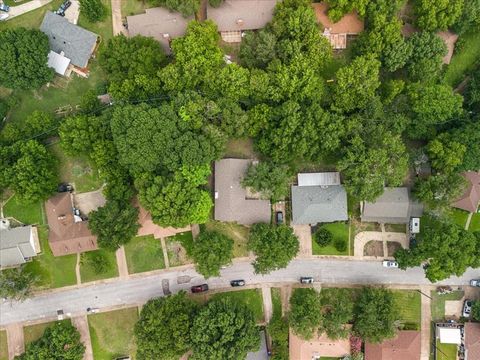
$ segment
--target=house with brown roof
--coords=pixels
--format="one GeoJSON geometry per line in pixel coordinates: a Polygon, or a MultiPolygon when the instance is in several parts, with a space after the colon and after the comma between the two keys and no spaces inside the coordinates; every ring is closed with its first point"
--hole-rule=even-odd
{"type": "Polygon", "coordinates": [[[364,30],[364,22],[359,18],[358,14],[354,12],[347,14],[337,22],[332,22],[328,16],[328,4],[324,2],[319,3],[312,3],[318,23],[323,26],[323,34],[330,42],[334,50],[347,48],[347,37],[350,36],[357,35],[364,30]]]}
{"type": "Polygon", "coordinates": [[[461,197],[452,204],[453,207],[461,209],[470,212],[476,212],[480,202],[480,172],[468,171],[461,174],[466,180],[468,184],[467,188],[461,197]]]}
{"type": "Polygon", "coordinates": [[[71,193],[60,193],[50,198],[45,205],[49,229],[49,244],[54,256],[60,256],[85,252],[98,249],[96,236],[93,235],[88,227],[88,221],[84,221],[75,210],[71,193]]]}
{"type": "Polygon", "coordinates": [[[289,358],[292,360],[304,360],[321,359],[325,357],[342,358],[350,354],[350,343],[349,339],[343,339],[333,340],[329,338],[324,334],[316,335],[310,340],[305,340],[296,335],[290,330],[289,341],[289,358]]]}
{"type": "Polygon", "coordinates": [[[465,324],[465,360],[471,360],[480,359],[480,323],[475,323],[469,322],[465,324]]]}
{"type": "Polygon", "coordinates": [[[399,331],[396,338],[384,341],[380,344],[365,343],[365,360],[420,360],[421,350],[421,335],[420,331],[408,330],[403,331],[399,331]]]}
{"type": "Polygon", "coordinates": [[[218,7],[207,6],[207,19],[213,20],[216,23],[222,39],[226,42],[232,43],[241,42],[243,32],[249,30],[256,30],[264,28],[272,19],[275,6],[278,0],[226,0],[218,7]]]}

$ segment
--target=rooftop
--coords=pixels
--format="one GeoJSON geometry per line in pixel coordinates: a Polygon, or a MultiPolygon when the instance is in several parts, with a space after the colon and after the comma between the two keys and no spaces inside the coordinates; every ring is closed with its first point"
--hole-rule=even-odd
{"type": "Polygon", "coordinates": [[[36,256],[37,252],[33,241],[32,226],[21,226],[21,227],[2,229],[0,231],[0,266],[3,267],[19,265],[25,263],[25,259],[36,256]]]}
{"type": "Polygon", "coordinates": [[[329,29],[331,34],[358,34],[364,30],[364,22],[359,17],[356,12],[351,13],[347,14],[335,23],[330,20],[327,14],[328,10],[328,5],[324,2],[319,3],[312,3],[312,6],[314,9],[317,20],[324,28],[329,29]]]}
{"type": "Polygon", "coordinates": [[[394,339],[387,340],[379,344],[365,343],[365,360],[420,360],[421,348],[421,335],[420,331],[407,330],[409,331],[399,331],[397,335],[394,339]]]}
{"type": "Polygon", "coordinates": [[[474,212],[477,210],[480,200],[480,172],[469,171],[461,174],[466,179],[468,184],[467,188],[461,198],[454,202],[451,206],[465,210],[469,212],[474,212]]]}
{"type": "Polygon", "coordinates": [[[467,322],[465,325],[465,350],[466,360],[480,359],[480,323],[476,323],[467,322]]]}

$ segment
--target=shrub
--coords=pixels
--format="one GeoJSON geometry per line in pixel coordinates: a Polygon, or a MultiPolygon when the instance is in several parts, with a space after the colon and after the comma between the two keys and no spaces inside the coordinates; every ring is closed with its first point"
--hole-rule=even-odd
{"type": "Polygon", "coordinates": [[[328,230],[324,228],[320,228],[314,232],[314,239],[319,246],[324,247],[332,243],[333,237],[332,233],[328,230]]]}
{"type": "Polygon", "coordinates": [[[336,250],[340,252],[344,252],[347,248],[347,242],[345,240],[341,239],[337,239],[334,243],[334,246],[336,250]]]}

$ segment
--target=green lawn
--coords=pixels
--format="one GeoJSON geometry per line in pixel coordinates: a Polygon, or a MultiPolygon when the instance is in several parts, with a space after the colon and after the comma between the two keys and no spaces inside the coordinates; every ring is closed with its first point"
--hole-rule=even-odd
{"type": "Polygon", "coordinates": [[[229,292],[217,293],[210,297],[210,299],[228,298],[233,301],[237,301],[247,306],[254,314],[257,322],[264,322],[263,305],[263,301],[261,291],[258,289],[249,289],[247,290],[235,291],[229,292]]]}
{"type": "Polygon", "coordinates": [[[314,255],[349,255],[349,248],[348,244],[349,238],[349,227],[348,223],[337,222],[337,223],[324,224],[320,228],[325,228],[331,232],[333,236],[332,244],[324,247],[319,246],[315,241],[312,235],[312,251],[314,255]],[[333,246],[334,242],[339,239],[340,239],[346,242],[347,246],[345,251],[340,252],[333,246]]]}
{"type": "Polygon", "coordinates": [[[144,13],[146,8],[153,7],[145,1],[143,0],[123,0],[122,3],[121,8],[122,18],[133,15],[144,13]]]}
{"type": "Polygon", "coordinates": [[[460,209],[452,209],[451,214],[451,218],[454,223],[459,225],[463,228],[464,228],[469,214],[468,212],[460,209]]]}
{"type": "Polygon", "coordinates": [[[11,7],[16,7],[14,6],[22,5],[31,1],[33,0],[19,0],[15,2],[14,0],[3,0],[3,2],[11,7]]]}
{"type": "Polygon", "coordinates": [[[247,227],[234,223],[230,223],[215,221],[210,221],[205,224],[205,229],[212,231],[216,231],[225,235],[233,239],[234,240],[233,257],[244,257],[248,256],[247,243],[249,235],[249,230],[247,227]]]}
{"type": "Polygon", "coordinates": [[[404,324],[406,329],[411,330],[419,330],[421,323],[421,295],[419,292],[412,290],[393,290],[393,292],[397,308],[399,309],[399,318],[404,324]]]}
{"type": "Polygon", "coordinates": [[[385,230],[388,232],[393,232],[406,233],[406,225],[404,224],[385,224],[385,230]]]}
{"type": "Polygon", "coordinates": [[[457,345],[453,344],[442,344],[437,338],[436,345],[436,359],[439,360],[456,360],[457,358],[457,351],[458,353],[457,345]]]}
{"type": "Polygon", "coordinates": [[[281,317],[282,315],[282,303],[281,299],[280,288],[271,288],[272,305],[273,311],[272,315],[272,319],[281,317]]]}
{"type": "Polygon", "coordinates": [[[19,16],[8,21],[0,22],[0,31],[4,30],[8,28],[24,27],[29,28],[39,28],[47,10],[56,10],[62,4],[63,0],[53,0],[52,2],[42,7],[19,16]]]}
{"type": "Polygon", "coordinates": [[[15,194],[14,196],[10,198],[3,208],[4,214],[7,217],[12,217],[25,224],[44,224],[42,213],[42,209],[43,205],[41,202],[29,203],[21,201],[15,194]]]}
{"type": "Polygon", "coordinates": [[[106,9],[106,15],[103,21],[98,22],[94,23],[89,22],[84,15],[80,11],[80,15],[78,19],[78,25],[84,28],[97,34],[101,36],[101,41],[104,42],[113,37],[112,17],[111,0],[101,0],[106,9]]]}
{"type": "Polygon", "coordinates": [[[0,333],[0,360],[8,360],[8,350],[7,339],[7,335],[5,330],[1,330],[0,333]]]}
{"type": "Polygon", "coordinates": [[[75,265],[76,267],[76,254],[57,257],[54,257],[48,243],[48,231],[46,226],[42,226],[38,228],[39,239],[42,253],[29,262],[25,266],[26,270],[31,272],[38,277],[38,287],[43,288],[56,288],[76,284],[75,265]]]}
{"type": "Polygon", "coordinates": [[[116,259],[115,252],[102,249],[86,252],[81,255],[80,266],[80,271],[81,279],[82,283],[104,279],[116,277],[118,276],[118,269],[116,259]],[[105,263],[105,268],[99,273],[96,272],[92,262],[96,257],[101,257],[103,263],[105,263]]]}
{"type": "Polygon", "coordinates": [[[476,231],[480,231],[480,213],[476,213],[472,215],[471,221],[468,230],[472,232],[476,231]]]}
{"type": "Polygon", "coordinates": [[[147,236],[141,236],[133,238],[129,243],[125,245],[125,250],[128,269],[129,273],[136,273],[165,268],[164,258],[160,240],[155,239],[152,234],[147,236]]]}
{"type": "Polygon", "coordinates": [[[193,262],[187,255],[185,246],[192,246],[193,239],[191,231],[188,232],[180,233],[175,236],[166,238],[165,241],[167,250],[167,254],[169,261],[169,266],[172,267],[188,264],[193,262]]]}
{"type": "Polygon", "coordinates": [[[134,359],[136,348],[134,341],[134,326],[138,319],[138,308],[129,308],[110,312],[88,315],[89,326],[94,358],[97,360],[112,360],[121,356],[129,356],[134,359]]]}
{"type": "Polygon", "coordinates": [[[75,191],[78,193],[93,191],[99,189],[103,183],[99,177],[98,169],[85,157],[71,157],[66,155],[61,148],[60,142],[48,147],[58,160],[58,167],[60,179],[62,182],[66,182],[74,184],[75,191]]]}
{"type": "MultiPolygon", "coordinates": [[[[46,328],[55,324],[56,320],[51,322],[41,323],[36,325],[26,326],[23,328],[25,345],[27,345],[31,343],[40,338],[43,334],[46,328]]],[[[62,322],[70,322],[70,319],[66,319],[61,321],[62,322]]]]}
{"type": "Polygon", "coordinates": [[[464,295],[464,291],[455,291],[449,294],[441,295],[437,294],[436,291],[431,291],[431,298],[432,296],[431,305],[431,311],[432,321],[444,320],[445,316],[445,301],[450,300],[458,300],[462,299],[464,295]]]}
{"type": "Polygon", "coordinates": [[[464,41],[465,43],[463,47],[459,52],[455,51],[450,63],[447,68],[445,75],[445,82],[451,86],[455,86],[462,81],[465,74],[474,67],[480,57],[480,41],[477,40],[480,38],[480,30],[476,29],[460,37],[458,41],[464,41]]]}

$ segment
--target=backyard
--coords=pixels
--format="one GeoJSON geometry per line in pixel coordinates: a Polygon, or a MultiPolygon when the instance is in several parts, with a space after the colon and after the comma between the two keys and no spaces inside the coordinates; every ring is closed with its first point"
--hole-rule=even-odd
{"type": "Polygon", "coordinates": [[[3,206],[4,216],[8,217],[12,217],[24,224],[37,224],[42,225],[44,224],[43,215],[43,204],[40,202],[30,203],[21,201],[18,196],[14,195],[7,201],[7,203],[3,206]]]}
{"type": "Polygon", "coordinates": [[[421,294],[414,290],[393,290],[394,297],[396,305],[399,310],[399,320],[404,324],[404,329],[409,330],[420,330],[421,318],[421,294]]]}
{"type": "Polygon", "coordinates": [[[8,360],[8,356],[7,339],[6,331],[4,330],[0,330],[0,360],[8,360]]]}
{"type": "Polygon", "coordinates": [[[152,234],[146,236],[138,236],[134,238],[128,243],[125,246],[125,251],[128,269],[129,274],[144,272],[159,269],[165,269],[164,257],[161,244],[160,239],[155,239],[152,234]]]}
{"type": "Polygon", "coordinates": [[[134,335],[133,333],[135,324],[138,319],[138,307],[96,314],[88,316],[89,327],[92,345],[94,360],[111,360],[123,356],[129,356],[134,359],[136,348],[134,341],[134,335]]]}
{"type": "Polygon", "coordinates": [[[459,209],[452,209],[451,214],[451,218],[454,223],[459,225],[463,228],[465,227],[466,223],[469,213],[466,211],[459,209]]]}
{"type": "Polygon", "coordinates": [[[435,291],[431,291],[431,298],[432,296],[431,305],[432,321],[444,320],[445,316],[445,301],[450,300],[450,301],[454,300],[458,300],[462,299],[464,295],[464,291],[455,291],[449,294],[440,295],[435,291]]]}
{"type": "Polygon", "coordinates": [[[324,224],[319,227],[329,230],[332,233],[333,237],[332,243],[326,246],[321,246],[315,241],[312,235],[312,253],[315,255],[349,255],[350,251],[349,240],[349,223],[336,222],[338,223],[334,223],[324,224]],[[337,242],[343,242],[346,243],[345,250],[341,251],[337,250],[334,244],[337,242]]]}
{"type": "Polygon", "coordinates": [[[460,83],[467,72],[472,70],[480,57],[480,41],[477,40],[480,38],[480,30],[477,29],[461,36],[457,42],[463,42],[463,45],[459,51],[455,50],[455,51],[450,63],[447,68],[445,75],[445,82],[454,87],[460,83]]]}
{"type": "Polygon", "coordinates": [[[248,252],[247,245],[249,234],[249,230],[247,227],[233,223],[227,223],[216,221],[210,221],[205,224],[205,229],[211,231],[216,231],[225,235],[229,237],[234,240],[233,257],[244,257],[248,256],[248,252]]]}
{"type": "Polygon", "coordinates": [[[115,252],[102,249],[86,252],[81,254],[80,267],[80,274],[82,283],[99,280],[116,277],[118,276],[118,270],[115,252]]]}
{"type": "Polygon", "coordinates": [[[480,231],[480,213],[475,213],[474,215],[473,213],[471,220],[468,230],[472,232],[479,231],[480,231]]]}
{"type": "Polygon", "coordinates": [[[456,360],[457,358],[457,345],[453,344],[442,344],[437,338],[436,345],[436,360],[456,360]]]}
{"type": "Polygon", "coordinates": [[[100,39],[101,43],[100,47],[102,47],[104,42],[108,40],[113,37],[112,14],[111,1],[107,0],[101,0],[106,10],[104,20],[94,23],[89,22],[84,15],[80,12],[80,15],[78,19],[78,25],[98,35],[102,38],[100,39]]]}
{"type": "MultiPolygon", "coordinates": [[[[27,345],[40,338],[43,334],[46,328],[55,324],[56,321],[51,321],[53,322],[49,322],[26,326],[23,328],[25,345],[27,345]]],[[[70,322],[69,318],[64,320],[61,321],[63,322],[70,322]]]]}
{"type": "Polygon", "coordinates": [[[260,323],[264,321],[263,306],[263,301],[261,291],[258,289],[250,289],[246,290],[236,291],[231,291],[227,292],[217,293],[211,296],[210,299],[214,299],[227,298],[245,305],[254,313],[256,320],[260,323]]]}

